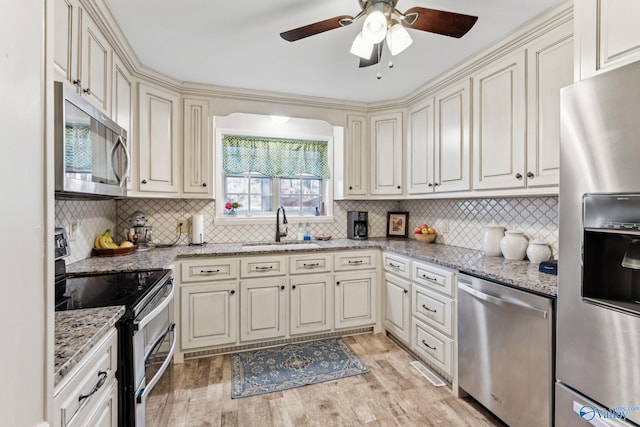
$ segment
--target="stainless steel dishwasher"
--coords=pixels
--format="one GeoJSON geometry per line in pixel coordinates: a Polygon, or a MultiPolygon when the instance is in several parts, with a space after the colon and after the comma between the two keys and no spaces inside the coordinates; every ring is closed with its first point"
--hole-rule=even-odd
{"type": "Polygon", "coordinates": [[[554,342],[553,299],[526,292],[460,273],[457,281],[458,321],[458,372],[459,386],[510,426],[553,426],[554,342]]]}

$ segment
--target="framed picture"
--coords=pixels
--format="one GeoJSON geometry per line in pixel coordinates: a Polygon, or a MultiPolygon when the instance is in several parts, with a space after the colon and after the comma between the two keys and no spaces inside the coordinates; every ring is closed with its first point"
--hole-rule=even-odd
{"type": "Polygon", "coordinates": [[[408,237],[408,226],[409,212],[387,212],[387,237],[408,237]]]}

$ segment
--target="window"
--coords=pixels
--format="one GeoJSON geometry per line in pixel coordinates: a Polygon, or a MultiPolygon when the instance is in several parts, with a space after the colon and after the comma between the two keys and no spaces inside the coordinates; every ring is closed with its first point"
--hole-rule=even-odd
{"type": "Polygon", "coordinates": [[[321,214],[327,201],[329,169],[328,152],[328,141],[314,141],[231,135],[224,135],[222,146],[222,164],[224,172],[224,192],[225,202],[237,203],[238,207],[224,210],[226,215],[253,216],[269,216],[274,214],[278,206],[283,205],[289,213],[297,213],[301,215],[317,215],[321,214]]]}

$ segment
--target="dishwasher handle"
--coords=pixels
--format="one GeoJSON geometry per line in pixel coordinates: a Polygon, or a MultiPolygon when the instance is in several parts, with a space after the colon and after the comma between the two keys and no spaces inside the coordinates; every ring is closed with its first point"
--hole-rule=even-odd
{"type": "Polygon", "coordinates": [[[548,311],[539,309],[518,301],[504,299],[481,292],[463,283],[458,282],[458,289],[477,298],[490,303],[501,306],[514,306],[546,319],[548,316],[548,311]]]}

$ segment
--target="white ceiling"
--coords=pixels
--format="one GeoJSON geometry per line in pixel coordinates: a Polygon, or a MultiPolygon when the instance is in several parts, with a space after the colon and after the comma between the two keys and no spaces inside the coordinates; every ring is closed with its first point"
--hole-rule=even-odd
{"type": "Polygon", "coordinates": [[[364,102],[384,101],[403,97],[429,80],[478,51],[499,40],[519,26],[562,0],[399,0],[397,8],[403,12],[411,7],[418,6],[479,16],[477,23],[463,38],[457,39],[409,29],[413,44],[406,50],[393,58],[394,68],[386,68],[391,54],[385,49],[381,63],[382,80],[376,79],[376,66],[359,69],[359,58],[349,53],[351,43],[362,26],[363,18],[351,25],[293,42],[284,41],[279,35],[283,31],[341,15],[355,16],[360,10],[358,0],[209,0],[105,0],[142,64],[181,81],[213,84],[236,88],[252,89],[364,102]]]}

